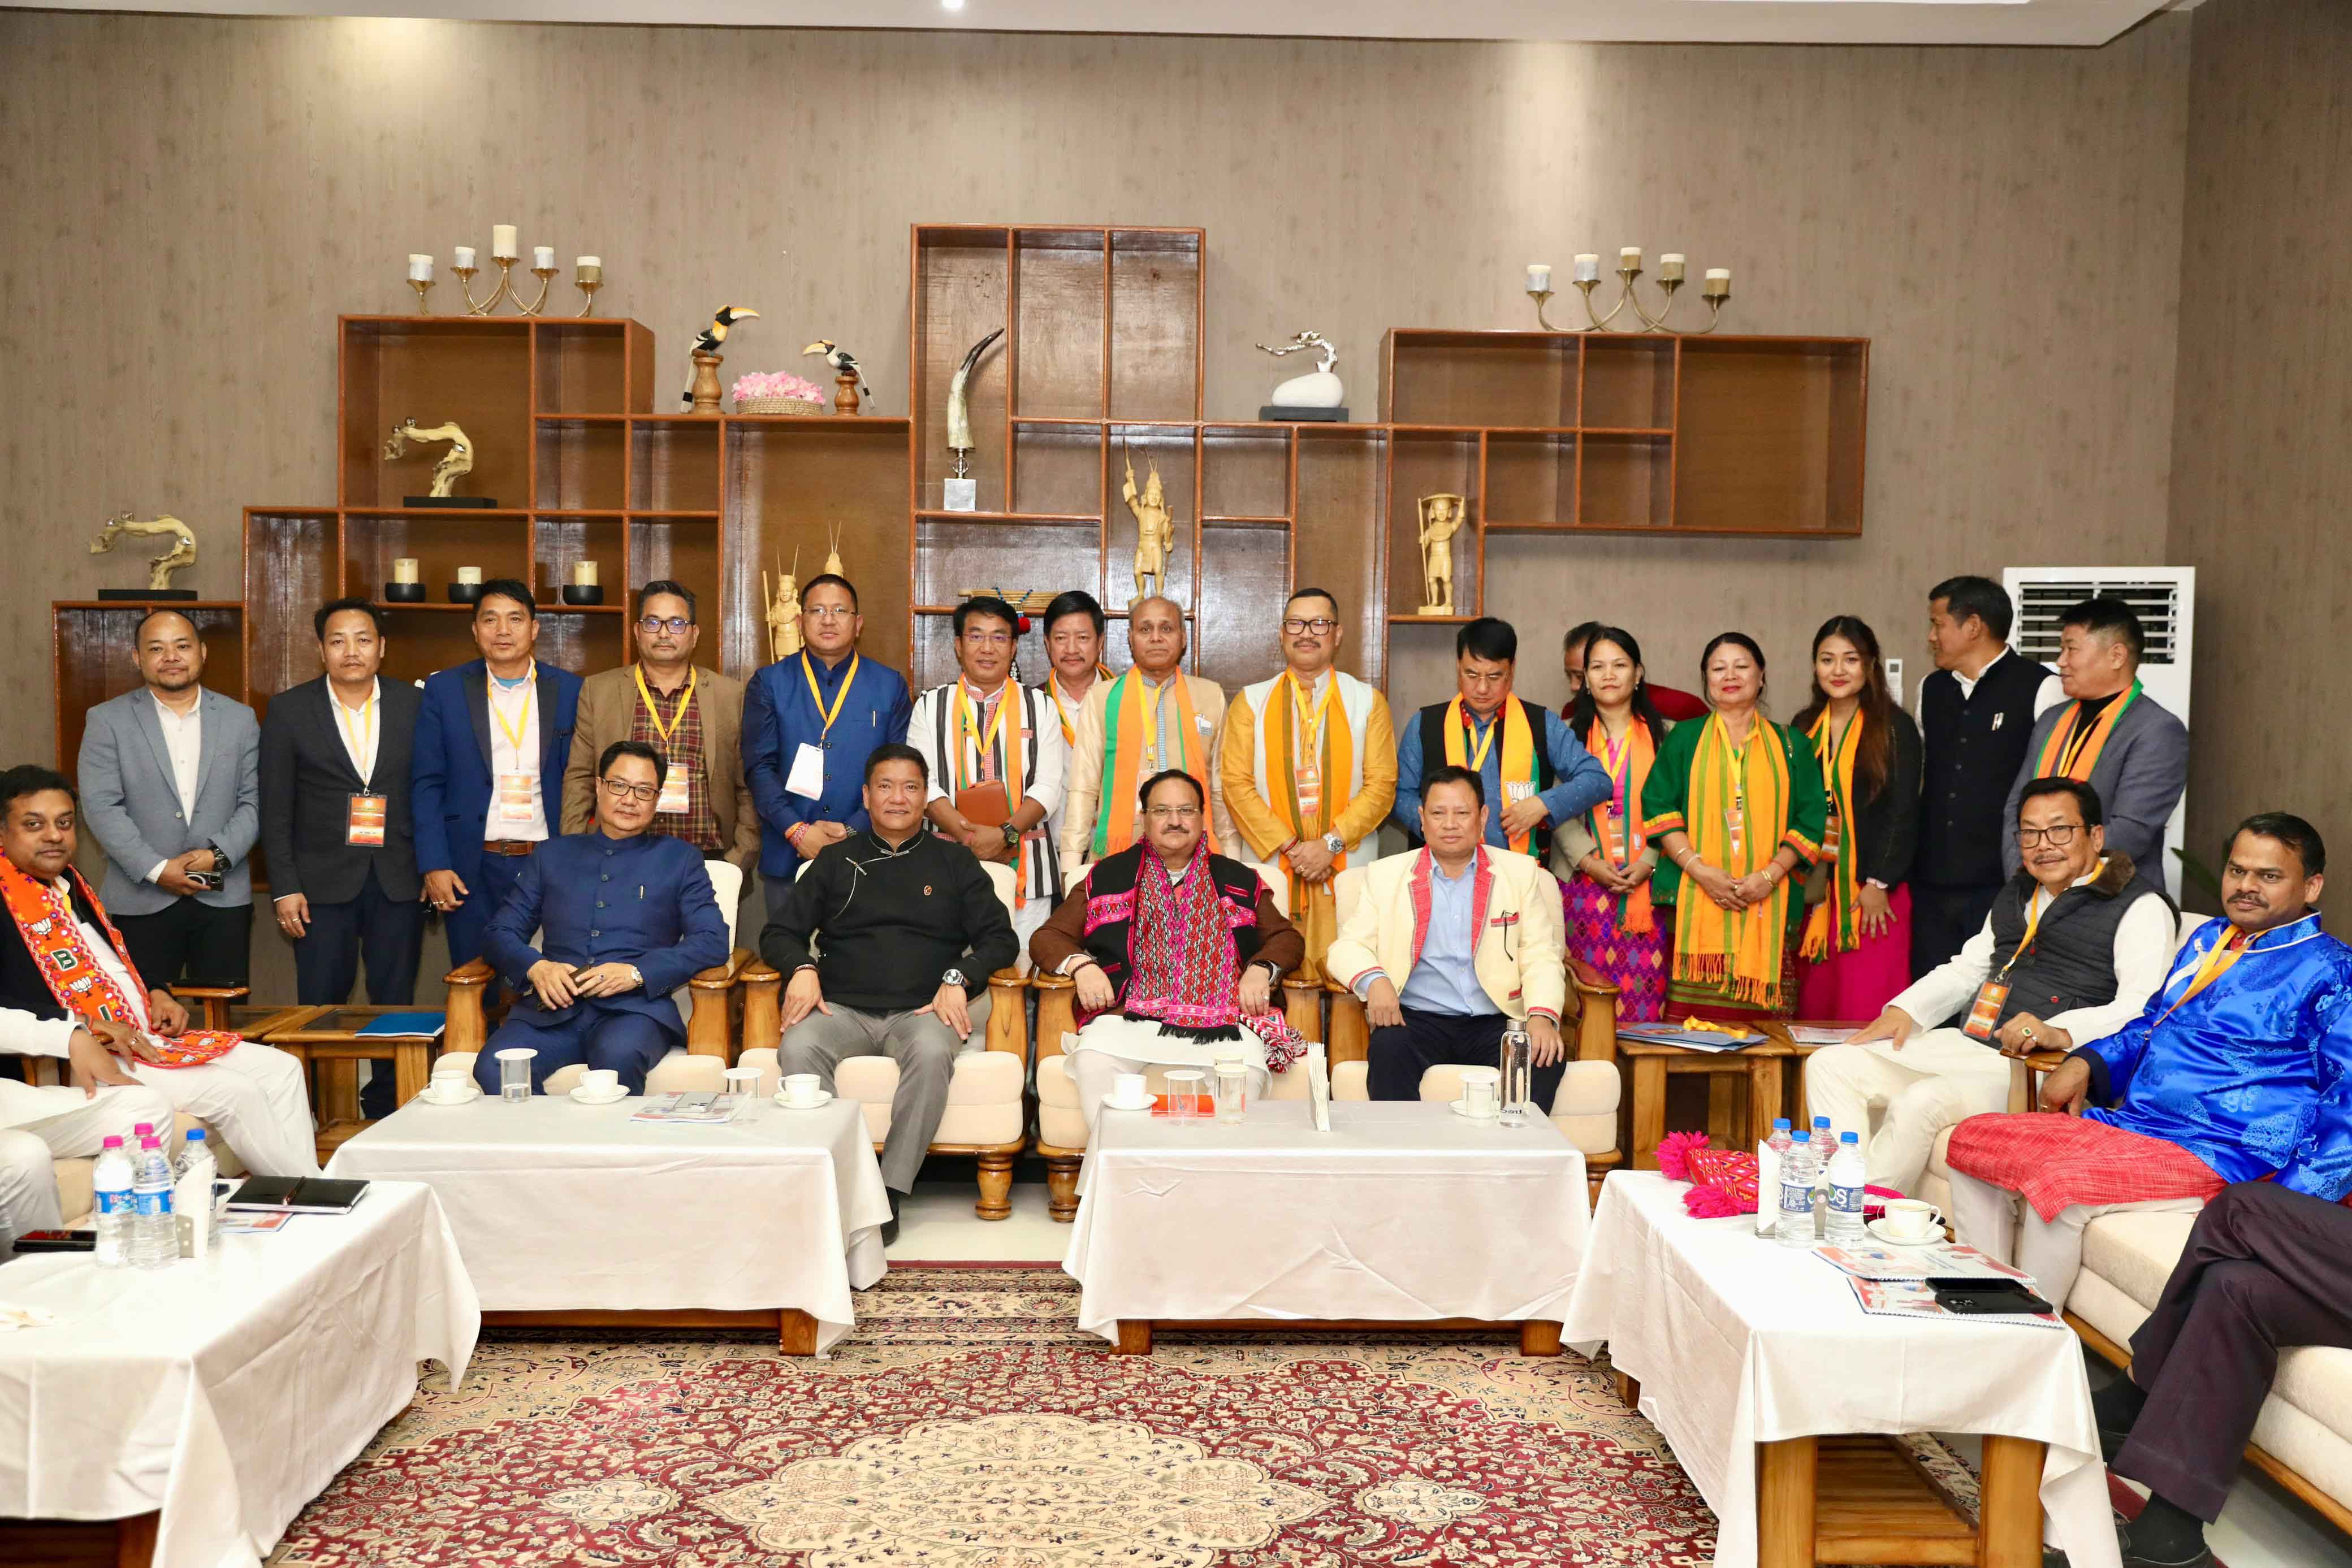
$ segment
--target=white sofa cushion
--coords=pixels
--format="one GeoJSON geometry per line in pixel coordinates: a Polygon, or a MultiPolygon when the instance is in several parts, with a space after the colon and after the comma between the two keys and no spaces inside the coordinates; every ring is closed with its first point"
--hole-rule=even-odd
{"type": "MultiPolygon", "coordinates": [[[[1047,1146],[1083,1151],[1088,1139],[1066,1057],[1058,1053],[1040,1059],[1037,1073],[1039,1140],[1047,1146]]],[[[1346,1061],[1333,1068],[1333,1096],[1335,1100],[1368,1100],[1365,1063],[1346,1061]]],[[[1295,1064],[1290,1071],[1273,1075],[1269,1101],[1305,1101],[1307,1097],[1307,1076],[1302,1065],[1295,1064]]],[[[1146,1070],[1147,1086],[1154,1093],[1165,1092],[1165,1067],[1152,1066],[1146,1070]]]]}
{"type": "MultiPolygon", "coordinates": [[[[724,1063],[715,1056],[696,1056],[680,1048],[674,1048],[647,1072],[646,1093],[649,1095],[671,1092],[716,1092],[724,1089],[724,1063]]],[[[545,1093],[567,1095],[583,1082],[587,1068],[576,1062],[547,1075],[545,1093]]],[[[477,1052],[448,1052],[436,1060],[436,1071],[446,1070],[472,1080],[477,1061],[477,1052]]]]}
{"type": "MultiPolygon", "coordinates": [[[[1550,1111],[1550,1119],[1573,1145],[1588,1156],[1613,1152],[1622,1079],[1614,1062],[1570,1061],[1564,1072],[1550,1111]]],[[[1460,1098],[1462,1067],[1441,1063],[1426,1070],[1418,1087],[1423,1101],[1452,1101],[1460,1098]]]]}
{"type": "Polygon", "coordinates": [[[2121,1213],[2104,1217],[2084,1229],[2084,1269],[2098,1275],[2140,1309],[2142,1315],[2155,1307],[2198,1218],[2195,1213],[2121,1213]]]}
{"type": "MultiPolygon", "coordinates": [[[[1023,1135],[1024,1062],[1012,1052],[985,1051],[978,1042],[985,1037],[981,1008],[974,1006],[975,1031],[958,1058],[950,1079],[948,1102],[933,1142],[940,1144],[1000,1145],[1012,1142],[1023,1135]]],[[[878,1144],[887,1138],[899,1071],[897,1063],[885,1056],[846,1058],[835,1071],[835,1091],[861,1103],[872,1140],[878,1144]]],[[[759,1069],[762,1093],[773,1094],[781,1080],[777,1051],[764,1048],[742,1051],[738,1065],[759,1069]]]]}

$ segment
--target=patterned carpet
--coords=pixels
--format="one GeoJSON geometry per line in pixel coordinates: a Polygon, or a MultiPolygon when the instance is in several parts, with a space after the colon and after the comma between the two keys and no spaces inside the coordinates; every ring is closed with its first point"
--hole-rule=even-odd
{"type": "MultiPolygon", "coordinates": [[[[1076,1286],[1052,1270],[898,1268],[857,1301],[859,1328],[827,1361],[785,1358],[757,1338],[667,1331],[624,1340],[503,1331],[487,1333],[462,1392],[436,1374],[412,1406],[292,1524],[270,1568],[713,1568],[775,1564],[825,1568],[1291,1568],[1706,1564],[1714,1521],[1653,1427],[1618,1404],[1608,1370],[1572,1356],[1528,1361],[1502,1336],[1165,1336],[1153,1357],[1117,1358],[1075,1327],[1076,1286]]],[[[1937,1448],[1931,1458],[1958,1495],[1974,1493],[1965,1469],[1937,1448]]]]}

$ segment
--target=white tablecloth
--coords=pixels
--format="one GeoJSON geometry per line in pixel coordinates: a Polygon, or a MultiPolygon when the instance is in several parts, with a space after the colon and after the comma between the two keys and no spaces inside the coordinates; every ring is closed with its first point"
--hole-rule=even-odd
{"type": "Polygon", "coordinates": [[[887,1269],[878,1228],[890,1217],[887,1194],[858,1105],[838,1099],[813,1111],[791,1111],[764,1101],[732,1123],[708,1126],[632,1124],[641,1098],[587,1107],[562,1096],[538,1096],[518,1106],[490,1096],[451,1107],[415,1100],[341,1145],[330,1166],[330,1175],[424,1181],[438,1192],[485,1311],[803,1309],[817,1319],[821,1351],[853,1325],[852,1290],[872,1284],[887,1269]]]}
{"type": "Polygon", "coordinates": [[[1640,1404],[1719,1519],[1716,1568],[1748,1568],[1757,1562],[1755,1444],[1806,1436],[1948,1432],[2011,1436],[2049,1444],[2041,1490],[2050,1542],[2067,1549],[2075,1568],[2116,1568],[2119,1561],[2082,1352],[2072,1333],[2024,1324],[1907,1321],[1864,1314],[1841,1272],[1813,1256],[1753,1235],[1753,1216],[1699,1221],[1682,1207],[1683,1185],[1654,1172],[1613,1172],[1605,1182],[1594,1218],[1587,1258],[1569,1308],[1562,1337],[1580,1347],[1606,1340],[1615,1367],[1642,1383],[1640,1404]]]}
{"type": "Polygon", "coordinates": [[[0,1334],[0,1516],[96,1521],[160,1511],[156,1568],[255,1568],[295,1517],[415,1394],[418,1360],[437,1359],[461,1380],[479,1328],[475,1299],[438,1204],[427,1187],[382,1183],[348,1216],[299,1216],[275,1235],[226,1237],[215,1255],[160,1270],[100,1270],[88,1253],[20,1258],[0,1268],[0,1303],[49,1308],[62,1319],[56,1325],[0,1334]]]}
{"type": "Polygon", "coordinates": [[[1553,1320],[1560,1318],[1582,1254],[1589,1215],[1583,1156],[1544,1118],[1517,1132],[1463,1119],[1441,1103],[1335,1101],[1329,1134],[1315,1131],[1307,1102],[1258,1100],[1238,1124],[1105,1110],[1098,1117],[1081,1175],[1081,1202],[1064,1269],[1081,1282],[1080,1326],[1115,1339],[1118,1319],[1202,1320],[1430,1319],[1553,1320]]]}

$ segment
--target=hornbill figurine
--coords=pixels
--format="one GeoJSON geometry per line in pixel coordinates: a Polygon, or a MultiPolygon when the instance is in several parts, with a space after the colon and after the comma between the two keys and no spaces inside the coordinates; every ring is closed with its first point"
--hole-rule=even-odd
{"type": "Polygon", "coordinates": [[[855,378],[861,397],[871,398],[871,390],[864,382],[861,368],[856,357],[828,340],[819,340],[805,347],[803,356],[822,354],[826,361],[839,374],[855,378]]]}
{"type": "MultiPolygon", "coordinates": [[[[702,329],[693,346],[693,352],[716,353],[726,340],[732,326],[742,321],[759,319],[759,312],[751,308],[725,306],[716,312],[709,325],[702,329]]],[[[681,402],[691,408],[693,401],[691,369],[688,388],[682,394],[681,402]]]]}

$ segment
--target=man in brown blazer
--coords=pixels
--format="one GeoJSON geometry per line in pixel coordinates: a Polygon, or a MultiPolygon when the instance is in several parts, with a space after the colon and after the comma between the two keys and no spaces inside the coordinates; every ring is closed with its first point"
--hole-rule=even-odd
{"type": "Polygon", "coordinates": [[[760,857],[760,821],[743,771],[740,748],[744,684],[693,662],[699,633],[695,594],[679,582],[660,579],[644,587],[632,629],[637,657],[635,664],[590,676],[583,685],[562,792],[562,830],[566,834],[588,831],[593,815],[596,762],[610,743],[634,738],[654,746],[669,764],[651,832],[685,839],[709,859],[727,859],[750,874],[760,857]]]}

